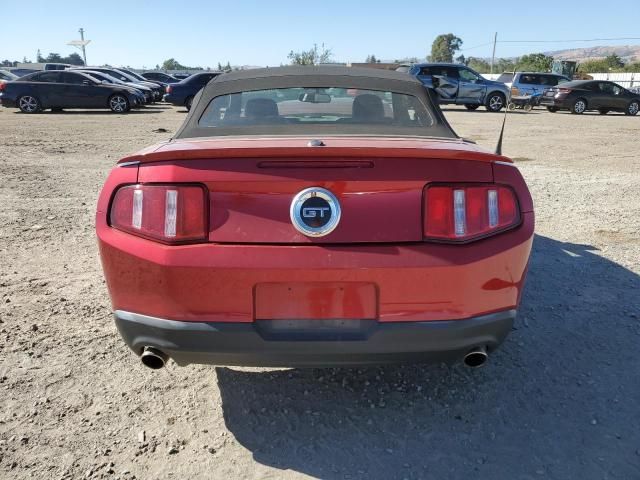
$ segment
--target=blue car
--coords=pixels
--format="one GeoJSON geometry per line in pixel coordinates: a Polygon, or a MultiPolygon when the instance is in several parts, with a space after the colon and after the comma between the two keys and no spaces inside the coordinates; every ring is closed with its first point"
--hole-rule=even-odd
{"type": "Polygon", "coordinates": [[[470,110],[474,110],[483,105],[489,112],[498,112],[505,106],[509,97],[509,88],[504,83],[488,80],[467,66],[460,64],[438,63],[423,63],[399,67],[397,70],[406,72],[414,76],[426,86],[436,90],[442,104],[456,104],[463,105],[470,110]]]}
{"type": "Polygon", "coordinates": [[[194,74],[179,82],[171,84],[166,87],[166,93],[163,98],[164,101],[177,106],[185,106],[187,110],[190,110],[193,99],[198,92],[211,80],[223,72],[204,72],[194,74]]]}

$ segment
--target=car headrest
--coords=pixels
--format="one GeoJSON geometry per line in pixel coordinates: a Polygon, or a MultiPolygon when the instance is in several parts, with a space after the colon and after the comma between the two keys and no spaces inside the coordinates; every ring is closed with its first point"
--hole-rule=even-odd
{"type": "Polygon", "coordinates": [[[374,121],[383,119],[385,117],[383,104],[381,98],[373,94],[359,94],[354,100],[352,108],[352,117],[353,119],[374,121]]]}
{"type": "Polygon", "coordinates": [[[257,118],[276,117],[279,115],[277,104],[274,100],[266,98],[254,98],[248,100],[245,106],[245,117],[257,118]]]}

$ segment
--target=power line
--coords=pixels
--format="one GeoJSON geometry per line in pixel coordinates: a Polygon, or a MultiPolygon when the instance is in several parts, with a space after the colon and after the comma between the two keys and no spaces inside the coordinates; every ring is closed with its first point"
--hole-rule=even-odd
{"type": "Polygon", "coordinates": [[[460,51],[465,51],[474,49],[490,45],[491,45],[495,42],[492,41],[492,42],[485,43],[471,47],[460,49],[460,51]]]}
{"type": "Polygon", "coordinates": [[[553,40],[501,40],[497,43],[558,43],[581,42],[606,41],[634,40],[640,40],[640,37],[618,37],[616,38],[604,38],[582,39],[553,40]]]}

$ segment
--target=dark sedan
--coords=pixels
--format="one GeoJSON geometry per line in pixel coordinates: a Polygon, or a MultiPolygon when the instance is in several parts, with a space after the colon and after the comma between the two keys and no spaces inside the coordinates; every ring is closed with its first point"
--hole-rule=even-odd
{"type": "Polygon", "coordinates": [[[158,101],[161,99],[165,88],[156,83],[147,81],[142,81],[133,76],[126,73],[119,69],[106,67],[77,67],[82,70],[89,70],[104,73],[126,83],[135,83],[150,88],[154,93],[153,101],[158,101]]]}
{"type": "Polygon", "coordinates": [[[579,114],[592,110],[597,111],[601,114],[606,114],[611,111],[623,112],[627,115],[636,115],[640,109],[640,94],[632,92],[611,81],[588,80],[580,80],[563,83],[555,87],[546,89],[540,101],[540,105],[545,106],[551,113],[560,110],[568,110],[572,113],[579,114]]]}
{"type": "Polygon", "coordinates": [[[163,84],[170,84],[177,83],[181,80],[173,76],[163,72],[145,72],[140,75],[150,81],[159,82],[163,84]]]}
{"type": "Polygon", "coordinates": [[[45,71],[28,75],[19,79],[0,86],[0,102],[4,107],[13,108],[18,108],[25,113],[36,113],[45,109],[60,110],[64,108],[100,108],[109,109],[116,113],[123,113],[134,107],[139,106],[141,101],[139,95],[129,87],[110,84],[103,84],[89,75],[77,72],[65,71],[45,71]]]}
{"type": "Polygon", "coordinates": [[[106,73],[93,70],[73,70],[78,72],[87,74],[95,78],[102,83],[115,84],[129,87],[138,92],[142,97],[143,103],[152,103],[154,99],[154,91],[150,88],[140,84],[132,82],[124,82],[106,73]]]}
{"type": "Polygon", "coordinates": [[[163,99],[167,102],[177,106],[185,106],[187,110],[190,110],[193,99],[198,92],[211,80],[223,72],[204,72],[192,75],[185,79],[177,83],[171,84],[166,87],[166,93],[163,99]]]}

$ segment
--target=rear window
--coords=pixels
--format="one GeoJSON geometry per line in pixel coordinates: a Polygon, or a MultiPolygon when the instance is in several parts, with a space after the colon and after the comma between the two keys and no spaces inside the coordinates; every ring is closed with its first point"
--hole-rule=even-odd
{"type": "Polygon", "coordinates": [[[372,126],[372,133],[384,133],[385,128],[391,129],[395,127],[423,129],[432,126],[434,121],[429,111],[417,98],[410,95],[386,91],[340,88],[304,88],[300,87],[250,91],[241,92],[218,96],[212,99],[200,118],[198,126],[211,128],[224,127],[246,127],[249,131],[252,126],[287,125],[317,125],[320,132],[323,126],[372,126]]]}
{"type": "Polygon", "coordinates": [[[504,83],[508,83],[512,82],[513,78],[513,73],[503,73],[495,80],[498,82],[504,83]]]}

